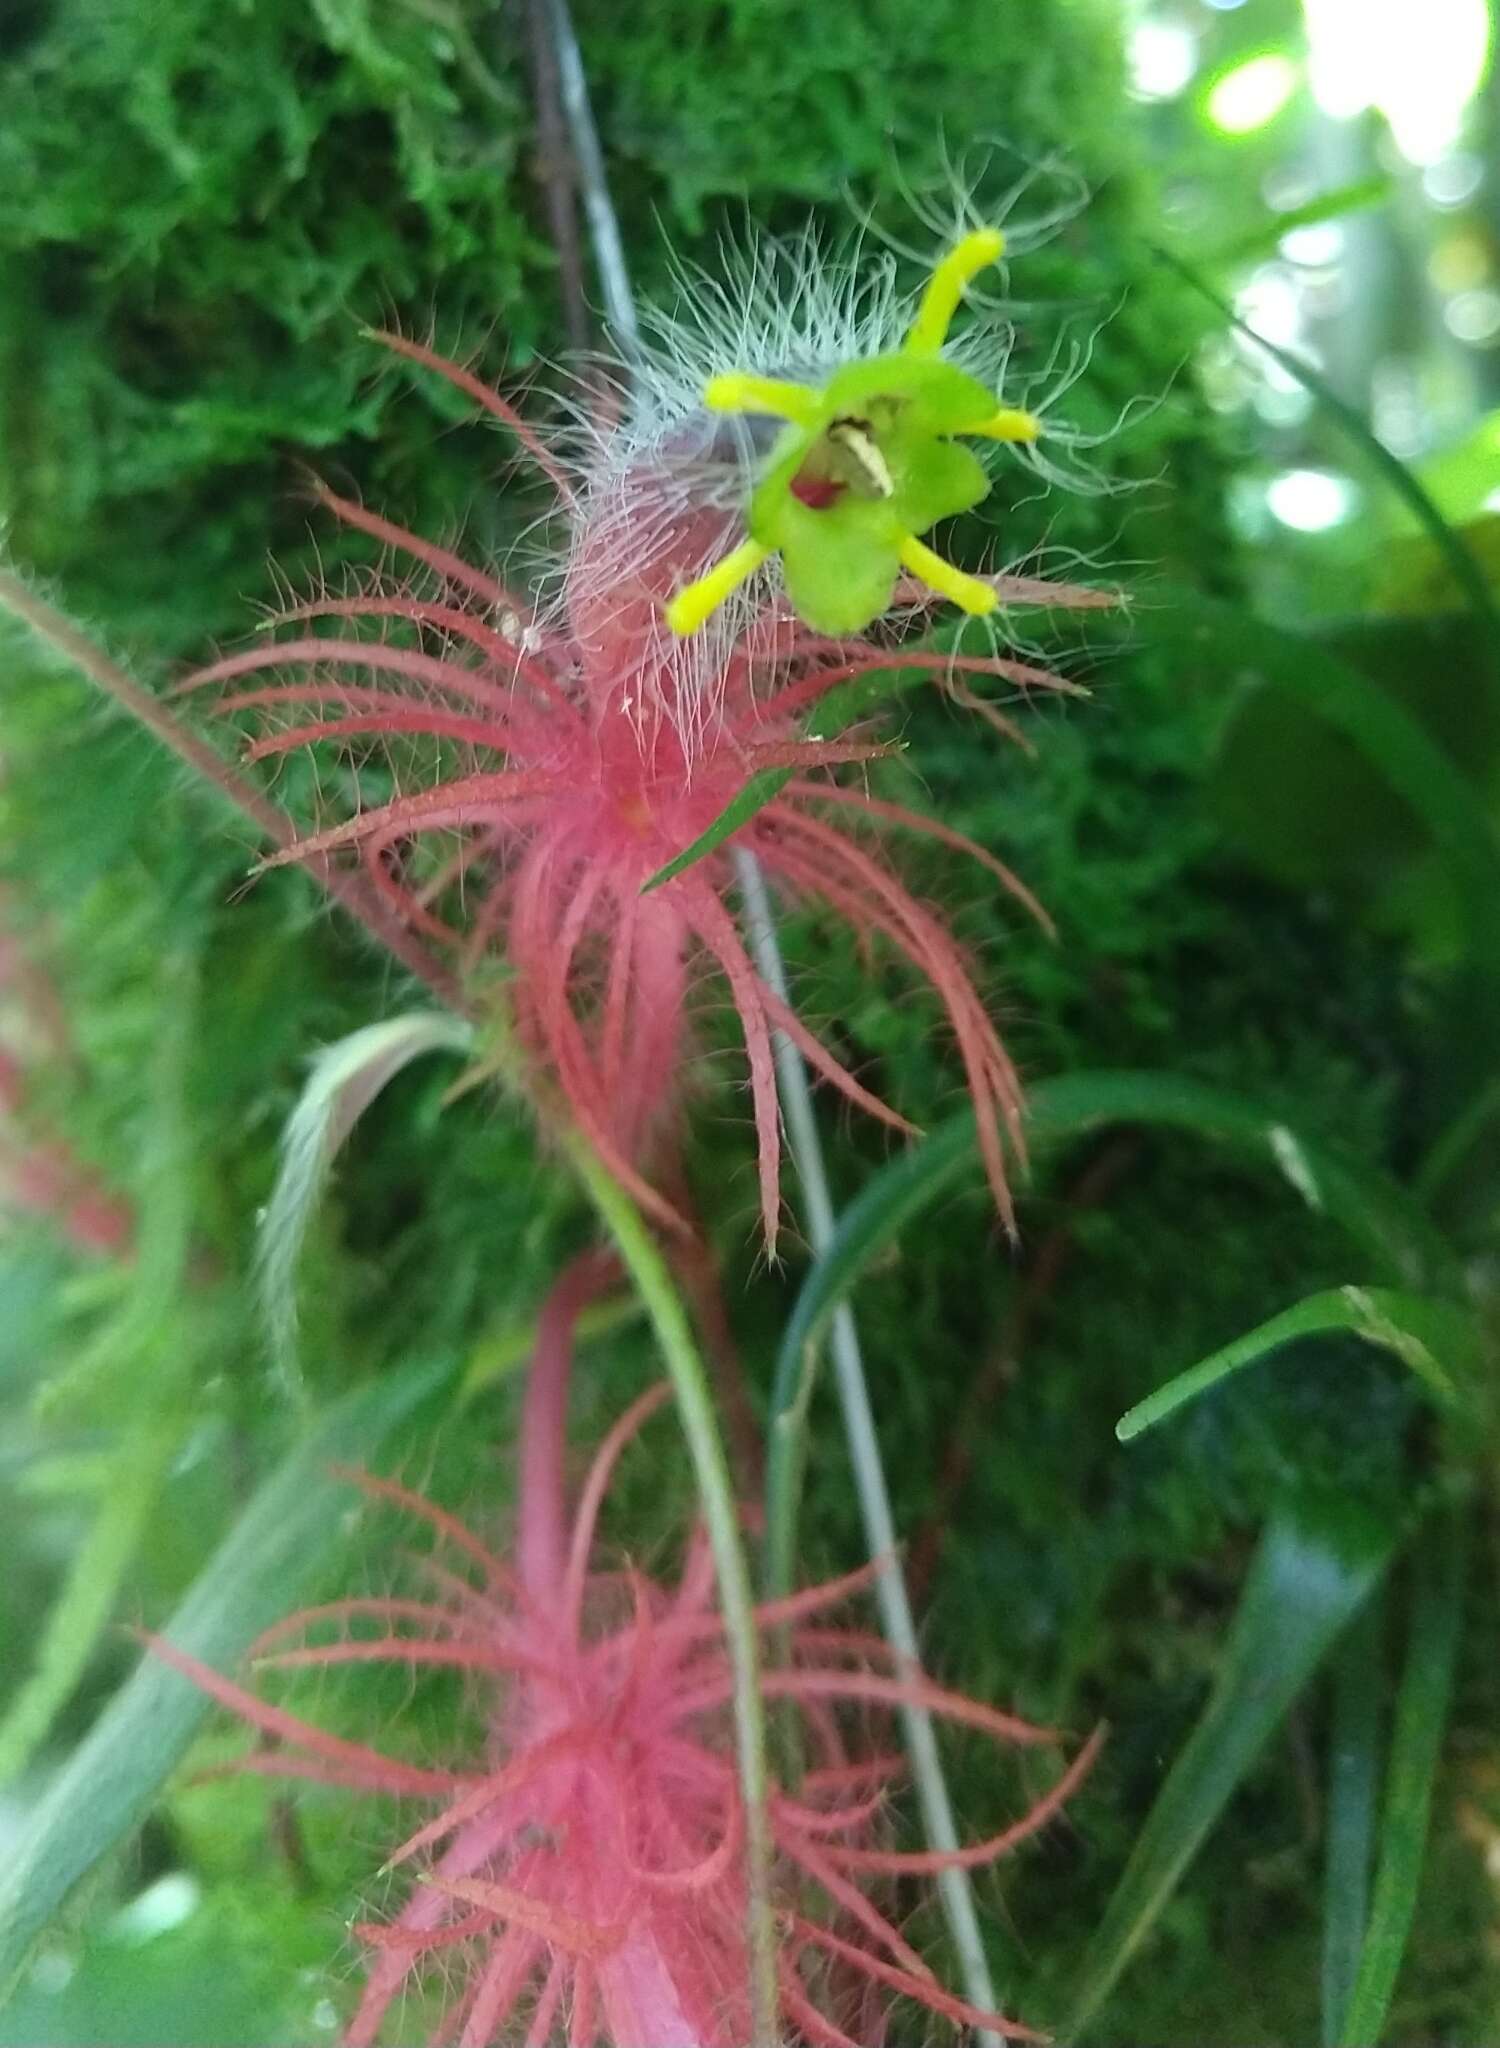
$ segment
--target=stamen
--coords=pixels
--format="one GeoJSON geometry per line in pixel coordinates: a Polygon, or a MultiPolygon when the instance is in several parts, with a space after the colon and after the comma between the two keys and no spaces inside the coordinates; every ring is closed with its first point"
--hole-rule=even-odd
{"type": "Polygon", "coordinates": [[[810,423],[817,413],[821,402],[819,394],[808,387],[790,380],[769,378],[738,371],[716,375],[704,387],[703,400],[708,409],[717,412],[749,412],[766,414],[804,425],[810,423]]]}
{"type": "Polygon", "coordinates": [[[929,281],[903,347],[907,354],[927,355],[936,353],[942,346],[966,284],[982,269],[999,260],[1004,250],[1004,238],[997,230],[977,230],[967,235],[939,262],[929,281]]]}
{"type": "Polygon", "coordinates": [[[675,635],[685,637],[698,630],[729,596],[761,566],[771,550],[757,541],[747,540],[701,577],[678,592],[665,608],[668,625],[675,635]]]}
{"type": "Polygon", "coordinates": [[[998,603],[997,595],[989,584],[958,569],[911,535],[901,542],[899,553],[900,562],[917,577],[970,615],[984,615],[995,609],[998,603]]]}
{"type": "Polygon", "coordinates": [[[1037,415],[1021,409],[1000,407],[990,419],[963,429],[964,433],[1004,442],[1030,443],[1038,440],[1041,430],[1041,421],[1037,415]]]}

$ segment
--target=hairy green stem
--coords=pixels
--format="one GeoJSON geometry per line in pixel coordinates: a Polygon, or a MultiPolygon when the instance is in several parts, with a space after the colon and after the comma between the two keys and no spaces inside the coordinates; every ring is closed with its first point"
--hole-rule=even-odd
{"type": "MultiPolygon", "coordinates": [[[[140,685],[73,622],[34,592],[18,574],[0,567],[0,608],[24,622],[42,642],[63,656],[121,708],[211,786],[255,826],[258,834],[284,850],[293,846],[298,835],[294,821],[180,721],[162,701],[140,685]]],[[[343,871],[325,854],[304,854],[300,861],[330,894],[451,1010],[466,1010],[458,982],[399,921],[357,875],[343,871]]]]}
{"type": "Polygon", "coordinates": [[[765,1710],[760,1685],[759,1652],[751,1582],[728,1465],[704,1367],[686,1315],[663,1258],[633,1202],[583,1140],[571,1135],[565,1139],[570,1156],[642,1299],[668,1369],[692,1463],[714,1559],[720,1606],[733,1675],[733,1708],[745,1820],[745,1863],[749,1904],[750,1986],[755,2048],[776,2048],[778,1999],[775,1932],[770,1909],[770,1855],[765,1710]]]}

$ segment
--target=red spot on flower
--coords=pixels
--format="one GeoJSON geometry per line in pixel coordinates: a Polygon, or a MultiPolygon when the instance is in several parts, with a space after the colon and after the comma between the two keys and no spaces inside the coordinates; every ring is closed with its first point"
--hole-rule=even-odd
{"type": "Polygon", "coordinates": [[[846,486],[836,478],[812,475],[801,471],[789,484],[790,492],[798,501],[814,510],[825,510],[835,503],[844,493],[846,486]]]}

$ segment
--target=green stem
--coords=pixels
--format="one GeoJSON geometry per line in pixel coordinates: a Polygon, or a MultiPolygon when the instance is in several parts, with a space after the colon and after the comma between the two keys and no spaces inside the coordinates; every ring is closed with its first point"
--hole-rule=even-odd
{"type": "Polygon", "coordinates": [[[733,1676],[733,1706],[745,1818],[752,2017],[755,2048],[774,2048],[779,2036],[775,1934],[770,1907],[770,1849],[765,1712],[760,1686],[758,1641],[749,1570],[741,1540],[729,1468],[714,1413],[707,1377],[687,1318],[664,1261],[633,1202],[583,1141],[569,1134],[564,1142],[644,1304],[668,1368],[693,1466],[714,1559],[721,1610],[733,1676]]]}

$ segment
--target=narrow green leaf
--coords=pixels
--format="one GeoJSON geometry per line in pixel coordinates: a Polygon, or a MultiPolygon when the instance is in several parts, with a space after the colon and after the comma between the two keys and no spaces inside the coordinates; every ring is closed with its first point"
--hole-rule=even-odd
{"type": "Polygon", "coordinates": [[[358,1029],[315,1053],[306,1083],[283,1133],[279,1168],[273,1192],[259,1223],[258,1274],[261,1299],[276,1362],[290,1383],[298,1384],[295,1359],[297,1323],[296,1271],[307,1229],[337,1153],[362,1114],[390,1081],[415,1059],[434,1050],[467,1051],[474,1045],[474,1028],[463,1019],[446,1013],[424,1012],[386,1020],[358,1029]]]}
{"type": "Polygon", "coordinates": [[[1320,194],[1298,206],[1277,212],[1244,234],[1215,247],[1206,260],[1214,266],[1226,266],[1273,255],[1284,236],[1298,228],[1338,219],[1382,205],[1394,193],[1394,182],[1389,174],[1381,173],[1345,184],[1320,194]]]}
{"type": "Polygon", "coordinates": [[[1347,1333],[1394,1354],[1412,1371],[1428,1394],[1444,1407],[1458,1403],[1459,1390],[1439,1359],[1471,1361],[1479,1341],[1470,1316],[1454,1305],[1394,1290],[1351,1286],[1316,1293],[1272,1318],[1188,1370],[1177,1375],[1123,1415],[1115,1429],[1120,1442],[1131,1442],[1219,1383],[1298,1338],[1337,1332],[1347,1333]]]}
{"type": "Polygon", "coordinates": [[[1382,1706],[1385,1690],[1383,1651],[1384,1597],[1378,1590],[1361,1610],[1337,1648],[1333,1676],[1322,1920],[1321,2029],[1323,2048],[1334,2048],[1356,1977],[1366,1926],[1378,1807],[1382,1706]]]}
{"type": "Polygon", "coordinates": [[[170,1461],[185,1433],[182,1422],[149,1414],[130,1431],[108,1463],[108,1486],[98,1503],[90,1530],[73,1557],[65,1581],[31,1647],[31,1669],[0,1720],[0,1785],[7,1784],[24,1770],[72,1693],[113,1610],[116,1593],[134,1558],[170,1461]]]}
{"type": "Polygon", "coordinates": [[[870,1178],[854,1203],[840,1218],[833,1239],[807,1272],[781,1340],[773,1387],[768,1442],[765,1590],[767,1599],[780,1598],[792,1590],[798,1560],[797,1523],[806,1461],[809,1407],[818,1369],[823,1335],[837,1305],[850,1293],[869,1264],[956,1179],[977,1167],[977,1132],[972,1114],[946,1124],[917,1147],[897,1157],[870,1178]]]}
{"type": "Polygon", "coordinates": [[[1462,1618],[1471,1519],[1465,1503],[1450,1503],[1435,1516],[1417,1544],[1412,1592],[1410,1641],[1396,1706],[1379,1856],[1370,1921],[1348,2010],[1338,2037],[1342,2048],[1374,2048],[1384,2029],[1415,1912],[1428,1834],[1432,1793],[1448,1718],[1462,1618]]]}
{"type": "MultiPolygon", "coordinates": [[[[1351,1163],[1332,1149],[1290,1129],[1273,1110],[1246,1098],[1169,1074],[1103,1070],[1079,1073],[1036,1085],[1028,1101],[1027,1131],[1034,1155],[1116,1123],[1182,1130],[1268,1169],[1284,1180],[1307,1207],[1340,1223],[1375,1267],[1410,1285],[1452,1282],[1452,1254],[1400,1188],[1367,1162],[1351,1163]]],[[[949,1121],[872,1177],[840,1221],[833,1242],[808,1270],[783,1334],[772,1397],[767,1488],[767,1587],[770,1597],[789,1589],[796,1560],[796,1520],[805,1454],[806,1420],[827,1320],[873,1261],[896,1240],[904,1227],[954,1184],[979,1172],[975,1120],[969,1112],[949,1121]]]]}
{"type": "Polygon", "coordinates": [[[1348,437],[1406,505],[1443,554],[1489,644],[1492,668],[1500,668],[1500,616],[1481,563],[1410,470],[1384,445],[1361,413],[1344,401],[1304,359],[1270,341],[1237,316],[1233,309],[1191,266],[1157,244],[1152,252],[1212,305],[1223,320],[1263,350],[1310,393],[1324,415],[1348,437]]]}
{"type": "Polygon", "coordinates": [[[1500,975],[1500,843],[1477,788],[1411,713],[1357,669],[1318,644],[1232,607],[1185,593],[1174,597],[1153,622],[1153,639],[1178,643],[1204,667],[1263,680],[1282,690],[1345,735],[1425,827],[1452,876],[1474,951],[1500,975]]]}
{"type": "MultiPolygon", "coordinates": [[[[183,1755],[211,1705],[204,1694],[159,1662],[146,1656],[56,1776],[19,1839],[9,1844],[0,1883],[0,2001],[8,1995],[35,1941],[76,1885],[143,1820],[164,1780],[183,1755]]],[[[330,1463],[368,1459],[395,1427],[449,1376],[448,1365],[421,1364],[357,1391],[336,1405],[261,1487],[166,1626],[164,1633],[179,1646],[218,1668],[230,1668],[259,1633],[287,1610],[319,1564],[349,1508],[348,1490],[327,1474],[330,1463]]]]}
{"type": "Polygon", "coordinates": [[[150,1066],[150,1111],[134,1165],[135,1246],[121,1309],[104,1319],[62,1372],[38,1389],[37,1411],[71,1421],[101,1422],[113,1404],[102,1399],[108,1384],[128,1390],[128,1420],[107,1452],[107,1481],[100,1494],[89,1531],[71,1558],[59,1592],[14,1664],[29,1667],[0,1718],[0,1786],[18,1778],[41,1748],[87,1667],[150,1521],[172,1460],[187,1430],[185,1390],[197,1362],[190,1271],[197,1151],[187,1099],[200,981],[195,957],[185,942],[158,960],[160,1020],[150,1066]]]}
{"type": "Polygon", "coordinates": [[[1376,1585],[1388,1563],[1396,1532],[1342,1501],[1288,1501],[1269,1521],[1257,1548],[1209,1700],[1160,1789],[1082,1964],[1080,1990],[1060,2038],[1073,2042],[1085,2030],[1150,1932],[1197,1852],[1302,1689],[1376,1585]]]}
{"type": "Polygon", "coordinates": [[[582,1137],[575,1134],[566,1140],[572,1162],[645,1308],[671,1383],[679,1422],[688,1450],[713,1560],[723,1636],[731,1673],[731,1700],[744,1828],[745,1923],[749,1960],[750,2020],[754,2042],[770,2044],[778,2034],[777,1945],[771,1898],[770,1780],[766,1742],[766,1701],[761,1689],[761,1651],[754,1613],[752,1582],[731,1475],[708,1377],[688,1316],[664,1258],[639,1210],[582,1137]]]}
{"type": "Polygon", "coordinates": [[[652,874],[641,886],[640,894],[644,895],[667,883],[714,851],[763,808],[777,797],[796,772],[789,768],[766,770],[754,775],[705,830],[677,855],[652,874]]]}

